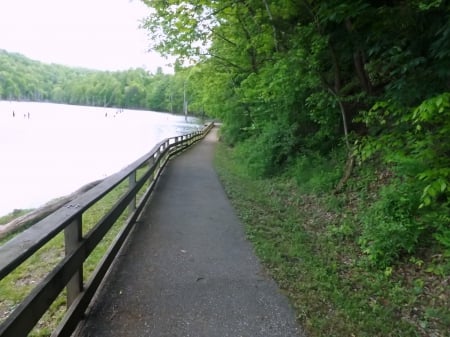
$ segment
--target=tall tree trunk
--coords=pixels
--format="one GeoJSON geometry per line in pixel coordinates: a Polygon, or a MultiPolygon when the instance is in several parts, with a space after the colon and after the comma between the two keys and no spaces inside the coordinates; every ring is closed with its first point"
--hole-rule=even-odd
{"type": "Polygon", "coordinates": [[[373,89],[372,85],[365,69],[364,55],[362,51],[358,50],[353,53],[353,59],[356,72],[362,87],[369,95],[372,95],[373,89]]]}
{"type": "Polygon", "coordinates": [[[275,49],[278,53],[279,49],[277,37],[277,31],[273,21],[273,17],[269,6],[266,0],[262,0],[264,4],[270,20],[273,32],[273,37],[275,48],[275,49]]]}
{"type": "MultiPolygon", "coordinates": [[[[371,83],[368,75],[365,68],[365,59],[363,50],[359,44],[356,41],[355,50],[353,53],[353,61],[355,69],[356,74],[359,80],[364,91],[371,95],[373,91],[373,87],[371,83]]],[[[345,26],[347,30],[350,35],[354,35],[354,28],[352,23],[348,17],[345,21],[345,26]]],[[[357,41],[356,39],[352,39],[357,41]]]]}
{"type": "Polygon", "coordinates": [[[340,72],[340,68],[338,60],[336,53],[336,51],[332,42],[330,40],[329,42],[329,46],[334,72],[334,93],[338,95],[339,95],[341,88],[342,84],[340,72]]]}
{"type": "Polygon", "coordinates": [[[335,97],[338,103],[340,109],[343,126],[344,133],[344,137],[347,153],[347,159],[343,175],[339,182],[334,189],[334,193],[339,193],[345,185],[351,175],[354,165],[354,158],[353,151],[350,144],[348,130],[347,112],[344,104],[340,96],[340,92],[342,84],[341,79],[340,68],[337,55],[333,45],[330,41],[329,45],[330,51],[334,72],[334,91],[329,85],[328,88],[329,92],[335,97]]]}
{"type": "Polygon", "coordinates": [[[347,116],[345,106],[340,97],[329,87],[329,92],[335,97],[338,103],[340,109],[343,125],[344,133],[344,137],[347,153],[347,158],[345,166],[343,175],[339,182],[336,186],[334,190],[334,194],[341,192],[351,175],[354,165],[355,158],[353,152],[353,150],[350,144],[348,131],[347,116]]]}

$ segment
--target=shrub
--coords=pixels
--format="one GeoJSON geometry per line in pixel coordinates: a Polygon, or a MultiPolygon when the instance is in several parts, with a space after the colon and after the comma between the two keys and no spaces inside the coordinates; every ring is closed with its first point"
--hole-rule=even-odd
{"type": "Polygon", "coordinates": [[[397,259],[406,253],[413,253],[418,245],[420,239],[425,233],[426,228],[420,221],[418,216],[420,200],[420,189],[414,183],[395,178],[389,185],[382,187],[378,200],[364,211],[362,217],[362,233],[359,239],[359,243],[364,252],[368,255],[370,261],[379,267],[386,267],[390,265],[397,259]]]}
{"type": "Polygon", "coordinates": [[[298,157],[297,158],[294,165],[292,174],[295,178],[299,187],[304,191],[308,193],[329,192],[334,188],[342,176],[342,172],[344,165],[344,160],[345,156],[342,149],[341,151],[336,151],[332,152],[326,156],[315,153],[305,154],[298,157]]]}
{"type": "Polygon", "coordinates": [[[296,147],[295,138],[293,131],[293,127],[283,126],[284,123],[268,123],[252,137],[240,144],[238,150],[238,156],[246,165],[251,175],[257,177],[265,177],[279,175],[285,167],[295,156],[296,147]]]}

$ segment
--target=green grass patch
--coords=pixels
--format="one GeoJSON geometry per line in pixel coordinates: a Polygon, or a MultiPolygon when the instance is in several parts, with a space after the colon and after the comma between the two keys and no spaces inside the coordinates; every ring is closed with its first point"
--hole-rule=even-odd
{"type": "MultiPolygon", "coordinates": [[[[35,209],[15,209],[10,213],[1,217],[0,218],[0,225],[4,225],[16,219],[33,211],[35,209]]],[[[10,231],[0,239],[0,245],[1,245],[14,237],[21,230],[23,230],[27,228],[33,224],[33,221],[29,221],[28,223],[23,224],[19,230],[10,231]]]]}
{"type": "MultiPolygon", "coordinates": [[[[255,251],[280,287],[288,296],[295,308],[298,320],[309,336],[449,336],[450,326],[448,273],[442,256],[434,256],[427,260],[400,260],[394,265],[381,269],[372,266],[357,241],[362,232],[359,216],[364,197],[371,191],[347,193],[335,196],[330,193],[324,193],[324,189],[336,176],[335,170],[325,172],[326,179],[315,178],[312,171],[308,170],[308,189],[298,185],[299,176],[260,179],[249,173],[248,168],[239,156],[239,151],[219,144],[215,160],[216,169],[230,198],[246,228],[247,235],[253,244],[255,251]]],[[[304,160],[296,165],[306,166],[304,160]]],[[[360,182],[361,187],[366,187],[366,182],[360,182]]]]}
{"type": "Polygon", "coordinates": [[[0,216],[0,225],[2,225],[6,224],[15,219],[32,211],[34,210],[32,209],[14,209],[13,212],[3,216],[0,216]]]}

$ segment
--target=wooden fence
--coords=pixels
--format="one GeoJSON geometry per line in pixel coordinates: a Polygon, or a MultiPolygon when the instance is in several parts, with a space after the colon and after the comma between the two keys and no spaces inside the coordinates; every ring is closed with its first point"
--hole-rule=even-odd
{"type": "Polygon", "coordinates": [[[27,336],[59,295],[66,289],[67,303],[67,312],[52,336],[70,336],[78,325],[105,275],[134,225],[153,189],[162,170],[172,156],[185,149],[204,137],[215,126],[211,123],[199,131],[186,135],[165,139],[154,147],[150,152],[119,172],[105,179],[97,185],[71,201],[56,211],[7,242],[0,247],[0,281],[7,276],[59,233],[64,232],[65,256],[8,316],[0,326],[0,337],[16,337],[27,336]],[[102,198],[121,183],[128,180],[128,189],[113,206],[90,231],[83,235],[82,230],[82,215],[102,198]],[[117,220],[128,208],[130,212],[129,216],[87,282],[83,282],[83,264],[117,220]],[[148,185],[142,197],[137,203],[137,194],[144,186],[148,185]],[[140,178],[136,178],[138,169],[140,178]]]}

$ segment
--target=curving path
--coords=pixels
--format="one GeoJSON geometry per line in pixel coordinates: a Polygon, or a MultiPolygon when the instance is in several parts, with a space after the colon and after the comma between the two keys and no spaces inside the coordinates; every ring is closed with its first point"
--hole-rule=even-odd
{"type": "Polygon", "coordinates": [[[244,234],[243,228],[224,192],[212,165],[214,149],[217,138],[217,131],[215,127],[204,140],[171,161],[163,173],[153,195],[127,245],[123,250],[93,306],[88,313],[78,335],[86,337],[120,336],[125,337],[292,337],[304,336],[295,320],[295,315],[287,300],[278,289],[276,284],[266,275],[244,234]]]}

